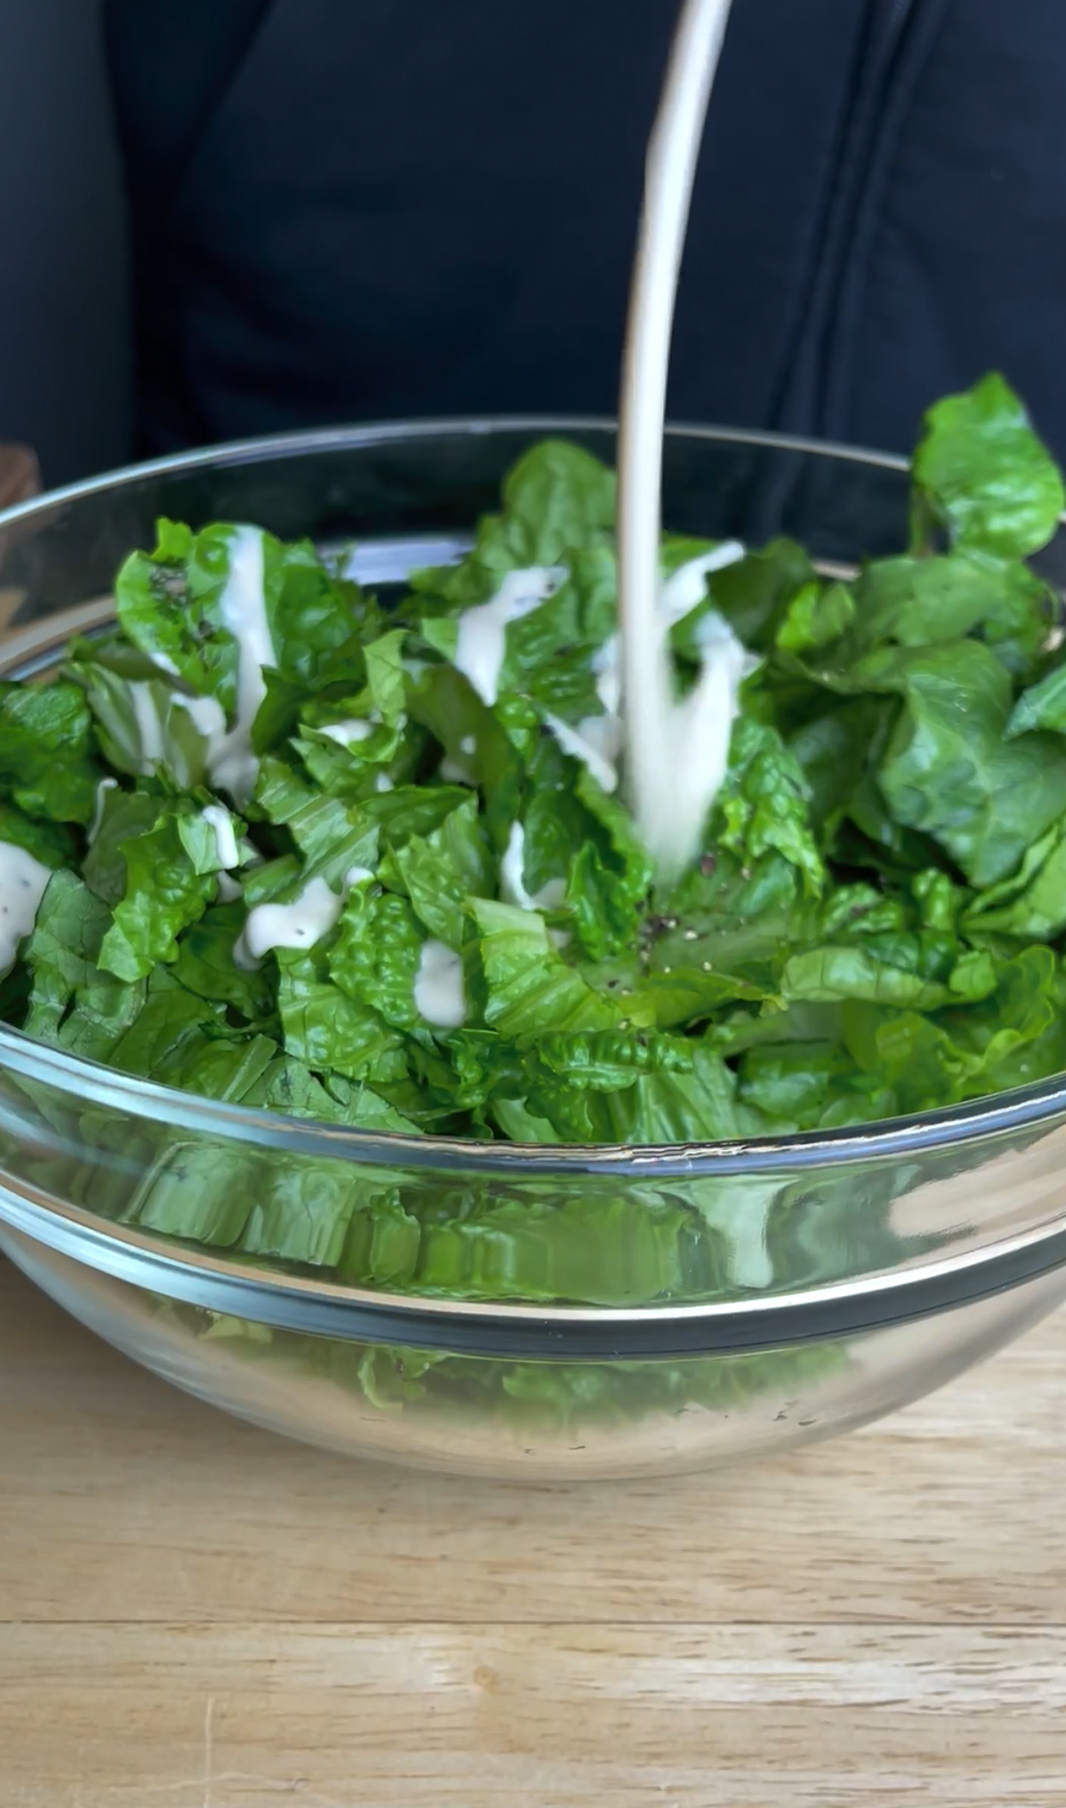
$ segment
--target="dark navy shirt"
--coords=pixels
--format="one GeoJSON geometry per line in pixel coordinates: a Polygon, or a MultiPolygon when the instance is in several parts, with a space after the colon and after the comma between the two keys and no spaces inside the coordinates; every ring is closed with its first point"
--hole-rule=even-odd
{"type": "MultiPolygon", "coordinates": [[[[108,0],[109,59],[132,204],[138,287],[140,436],[154,450],[300,425],[371,418],[513,410],[613,412],[644,154],[676,8],[671,0],[436,0],[108,0]]],[[[670,414],[679,419],[780,427],[905,449],[927,402],[996,365],[1020,388],[1061,457],[1066,445],[1066,5],[1052,0],[735,0],[696,191],[675,342],[670,414]]]]}

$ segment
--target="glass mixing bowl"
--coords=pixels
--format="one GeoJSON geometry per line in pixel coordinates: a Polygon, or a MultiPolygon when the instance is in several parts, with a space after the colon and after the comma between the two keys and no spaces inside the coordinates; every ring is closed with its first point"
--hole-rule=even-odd
{"type": "MultiPolygon", "coordinates": [[[[78,1319],[177,1385],[267,1427],[338,1449],[460,1471],[594,1476],[687,1469],[783,1447],[862,1423],[928,1391],[1008,1339],[1066,1296],[1066,1084],[1057,1081],[920,1118],[790,1139],[657,1149],[492,1146],[338,1130],[183,1095],[80,1061],[0,1028],[0,1249],[78,1319]],[[278,1225],[277,1259],[253,1262],[230,1253],[251,1211],[278,1225]],[[168,1231],[208,1197],[214,1246],[177,1241],[168,1231]]],[[[324,544],[352,542],[355,574],[383,591],[413,567],[456,556],[517,455],[544,433],[563,433],[611,460],[615,435],[609,423],[528,420],[386,427],[282,437],[159,462],[51,495],[0,516],[0,611],[7,636],[0,661],[7,675],[46,671],[69,635],[106,622],[113,573],[131,547],[151,544],[155,517],[244,519],[324,544]]],[[[761,540],[776,532],[796,533],[828,568],[897,549],[906,541],[907,479],[901,461],[843,449],[713,430],[673,429],[665,447],[665,522],[677,532],[761,540]]],[[[1052,581],[1064,579],[1062,537],[1046,558],[1052,581]]]]}

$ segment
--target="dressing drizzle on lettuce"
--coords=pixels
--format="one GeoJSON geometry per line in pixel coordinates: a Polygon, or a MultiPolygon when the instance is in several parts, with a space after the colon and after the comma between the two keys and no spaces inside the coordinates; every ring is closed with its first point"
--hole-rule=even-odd
{"type": "Polygon", "coordinates": [[[306,543],[287,545],[251,526],[160,523],[156,547],[130,556],[116,580],[117,626],[98,639],[74,641],[54,682],[0,688],[0,894],[28,872],[41,876],[36,917],[2,983],[6,1020],[56,1047],[178,1088],[365,1129],[543,1143],[672,1144],[811,1131],[926,1110],[1039,1079],[1066,1068],[1066,678],[1059,599],[1029,562],[1057,531],[1063,481],[1006,383],[994,376],[931,410],[914,460],[911,544],[846,581],[819,576],[802,548],[784,539],[756,549],[667,536],[661,553],[679,690],[693,688],[708,641],[725,636],[748,652],[726,775],[706,821],[701,857],[678,883],[661,885],[635,833],[619,779],[613,475],[581,448],[551,441],[524,456],[460,565],[419,573],[388,611],[306,543]]]}

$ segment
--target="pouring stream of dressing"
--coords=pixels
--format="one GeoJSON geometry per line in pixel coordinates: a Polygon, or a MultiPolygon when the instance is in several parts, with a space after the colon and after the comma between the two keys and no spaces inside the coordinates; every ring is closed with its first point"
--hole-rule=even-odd
{"type": "Polygon", "coordinates": [[[739,661],[715,668],[728,649],[708,646],[699,706],[676,703],[660,605],[660,565],[662,454],[669,355],[679,273],[704,122],[732,0],[685,0],[671,53],[659,111],[648,149],[642,222],[632,283],[620,407],[618,532],[620,629],[624,734],[630,799],[642,840],[665,874],[680,872],[697,851],[704,819],[724,774],[741,673],[739,661]]]}

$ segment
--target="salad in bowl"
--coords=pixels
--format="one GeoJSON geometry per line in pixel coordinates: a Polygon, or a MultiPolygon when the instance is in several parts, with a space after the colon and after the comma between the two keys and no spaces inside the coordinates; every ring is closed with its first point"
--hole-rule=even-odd
{"type": "Polygon", "coordinates": [[[818,1130],[927,1110],[1037,1079],[1066,1068],[1066,990],[1059,943],[1066,926],[1066,674],[1059,598],[1028,562],[1055,533],[1063,482],[1004,383],[992,378],[932,410],[914,461],[912,545],[847,577],[821,575],[800,545],[664,538],[662,601],[681,694],[730,669],[717,697],[729,751],[695,864],[677,879],[659,879],[624,803],[611,471],[580,447],[547,440],[521,459],[459,565],[419,571],[388,609],[344,575],[344,561],[244,524],[160,524],[155,547],[132,553],[116,577],[116,627],[73,643],[47,683],[8,683],[0,695],[5,1020],[68,1051],[177,1088],[358,1127],[522,1143],[664,1145],[818,1130]]]}
{"type": "MultiPolygon", "coordinates": [[[[1023,1103],[1066,1069],[1066,670],[1060,600],[1043,557],[1064,509],[1062,478],[1009,386],[995,376],[931,409],[911,466],[909,535],[876,557],[828,561],[790,537],[664,535],[660,605],[680,702],[709,721],[707,764],[675,776],[708,792],[698,856],[681,874],[657,871],[628,811],[617,622],[613,473],[583,433],[540,436],[511,465],[498,504],[450,563],[418,563],[375,584],[357,546],[270,533],[255,513],[167,515],[118,569],[110,618],[0,686],[0,1212],[10,1253],[97,1328],[177,1379],[254,1417],[346,1447],[420,1448],[423,1460],[495,1467],[504,1422],[517,1452],[540,1451],[532,1419],[575,1451],[574,1426],[685,1427],[758,1400],[761,1428],[849,1424],[932,1382],[941,1369],[913,1325],[945,1310],[945,1367],[1054,1291],[1053,1198],[1057,1157],[1040,1153],[1060,1106],[1023,1103]],[[851,1336],[888,1337],[910,1328],[875,1403],[851,1336]],[[1041,1205],[1018,1248],[1016,1186],[994,1166],[1023,1150],[1041,1205]],[[993,1332],[960,1332],[972,1303],[1018,1283],[993,1332]],[[308,1400],[312,1379],[356,1401],[357,1432],[308,1400]],[[969,1269],[992,1243],[1008,1270],[978,1283],[969,1269]],[[822,1386],[838,1390],[832,1410],[796,1409],[822,1386]]],[[[642,1466],[624,1437],[604,1467],[642,1466]]],[[[765,442],[768,461],[816,455],[765,442]]]]}

